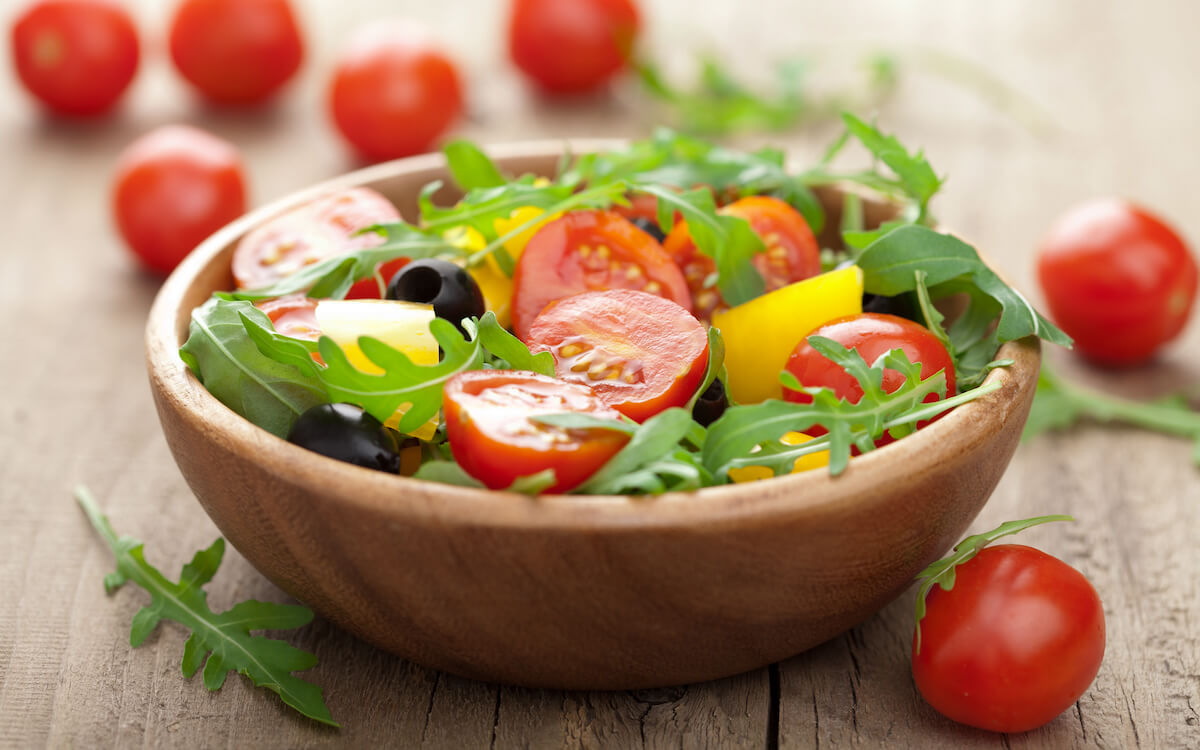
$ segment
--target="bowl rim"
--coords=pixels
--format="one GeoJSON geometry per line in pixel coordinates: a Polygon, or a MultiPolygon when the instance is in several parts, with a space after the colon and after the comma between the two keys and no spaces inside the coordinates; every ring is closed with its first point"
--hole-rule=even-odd
{"type": "MultiPolygon", "coordinates": [[[[152,388],[197,429],[218,438],[241,452],[258,452],[266,469],[309,488],[313,493],[386,517],[420,518],[428,522],[545,529],[647,530],[677,527],[720,529],[754,520],[757,524],[774,517],[830,517],[874,502],[883,507],[887,493],[879,491],[880,477],[892,477],[901,485],[947,461],[978,448],[994,429],[1002,427],[1021,400],[1017,394],[1036,385],[1041,349],[1035,338],[1003,343],[995,358],[1015,360],[1011,366],[993,369],[984,381],[1004,384],[996,391],[962,405],[912,435],[853,459],[841,476],[813,470],[759,481],[650,496],[557,494],[533,496],[497,490],[470,488],[387,474],[341,462],[291,444],[242,417],[210,394],[180,358],[177,327],[184,299],[196,279],[227,246],[264,221],[330,191],[375,183],[405,174],[445,170],[445,159],[441,153],[429,153],[354,170],[277,198],[235,220],[206,239],[168,277],[155,298],[145,327],[146,357],[152,388]]],[[[554,156],[617,147],[629,142],[622,139],[549,139],[487,146],[483,149],[497,162],[554,156]]]]}

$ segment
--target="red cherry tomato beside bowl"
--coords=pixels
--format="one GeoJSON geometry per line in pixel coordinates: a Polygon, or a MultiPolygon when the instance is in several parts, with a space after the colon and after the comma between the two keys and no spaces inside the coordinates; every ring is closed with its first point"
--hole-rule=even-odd
{"type": "Polygon", "coordinates": [[[435,46],[422,29],[408,24],[393,22],[365,27],[355,34],[337,63],[329,92],[330,111],[337,128],[351,145],[367,159],[383,160],[412,155],[426,150],[457,121],[463,111],[463,93],[457,69],[453,61],[435,46]]]}
{"type": "Polygon", "coordinates": [[[139,64],[139,45],[136,29],[130,16],[123,6],[112,0],[38,0],[25,8],[14,24],[11,37],[14,66],[23,85],[52,112],[70,116],[95,116],[110,110],[133,79],[139,64]]]}
{"type": "Polygon", "coordinates": [[[1133,365],[1146,361],[1182,331],[1190,315],[1197,291],[1197,262],[1178,234],[1160,219],[1133,204],[1118,199],[1100,199],[1072,208],[1056,222],[1042,242],[1037,262],[1038,276],[1053,320],[1075,340],[1075,348],[1087,358],[1104,365],[1133,365]]]}
{"type": "Polygon", "coordinates": [[[552,94],[576,94],[596,90],[628,66],[640,24],[639,14],[632,0],[515,0],[512,6],[508,34],[510,56],[518,68],[545,92],[552,94]]]}
{"type": "Polygon", "coordinates": [[[206,132],[189,126],[166,126],[153,131],[132,143],[119,157],[112,188],[113,210],[119,230],[132,251],[149,270],[166,275],[201,241],[245,212],[246,192],[242,161],[238,151],[232,144],[206,132]]]}
{"type": "Polygon", "coordinates": [[[1087,689],[1098,673],[1105,647],[1105,623],[1102,605],[1093,587],[1078,571],[1050,555],[1022,545],[986,546],[971,559],[957,566],[952,590],[947,591],[935,586],[926,600],[926,613],[920,624],[920,651],[914,634],[912,664],[913,678],[924,699],[942,714],[963,724],[998,732],[1023,732],[1046,724],[1071,706],[1087,689]]]}

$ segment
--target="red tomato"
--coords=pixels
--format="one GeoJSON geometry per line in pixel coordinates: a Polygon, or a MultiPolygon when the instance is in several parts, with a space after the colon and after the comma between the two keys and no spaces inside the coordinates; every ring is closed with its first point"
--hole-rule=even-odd
{"type": "Polygon", "coordinates": [[[518,261],[513,279],[514,287],[512,309],[513,328],[519,338],[525,339],[534,320],[548,303],[578,293],[611,289],[632,289],[662,296],[690,310],[691,298],[683,275],[655,240],[620,215],[604,211],[575,211],[567,214],[541,228],[528,242],[518,261]]]}
{"type": "Polygon", "coordinates": [[[467,473],[493,489],[506,489],[519,477],[554,468],[557,481],[546,492],[566,492],[581,484],[622,448],[629,438],[626,434],[608,430],[558,428],[533,421],[529,417],[568,412],[582,413],[619,420],[620,414],[602,403],[590,388],[529,372],[490,370],[463,372],[447,382],[444,389],[444,408],[447,437],[455,459],[467,473]]]}
{"type": "Polygon", "coordinates": [[[921,647],[917,654],[914,634],[912,664],[914,681],[926,701],[945,716],[962,723],[997,732],[1023,732],[1046,724],[1076,702],[1097,675],[1105,649],[1105,622],[1102,605],[1093,587],[1078,571],[1050,555],[1022,545],[998,545],[983,548],[976,556],[956,568],[953,588],[948,592],[935,585],[927,599],[927,613],[920,623],[921,647]]]}
{"type": "Polygon", "coordinates": [[[519,69],[544,91],[551,94],[575,94],[597,89],[628,66],[641,21],[633,0],[514,0],[509,24],[509,55],[519,69]]]}
{"type": "MultiPolygon", "coordinates": [[[[768,292],[819,274],[821,270],[818,244],[811,230],[801,214],[784,201],[769,196],[750,196],[736,201],[720,209],[718,213],[745,218],[764,243],[766,250],[754,256],[753,263],[762,275],[768,292]]],[[[728,308],[716,287],[704,287],[705,280],[716,270],[714,259],[699,252],[690,235],[686,222],[678,222],[662,245],[683,271],[693,298],[697,318],[710,321],[713,313],[728,308]]]]}
{"type": "Polygon", "coordinates": [[[1082,355],[1104,365],[1133,365],[1145,361],[1181,332],[1189,317],[1197,291],[1197,262],[1177,233],[1148,211],[1118,199],[1099,199],[1073,208],[1059,219],[1042,242],[1038,258],[1038,274],[1053,320],[1075,339],[1075,347],[1082,355]]]}
{"type": "Polygon", "coordinates": [[[301,293],[259,301],[254,305],[268,315],[277,333],[293,338],[315,341],[320,338],[321,332],[315,313],[318,300],[309,298],[301,293]]]}
{"type": "Polygon", "coordinates": [[[527,340],[531,351],[549,351],[555,356],[557,377],[590,386],[599,399],[639,423],[668,408],[686,405],[704,377],[709,352],[706,330],[688,311],[672,301],[640,291],[612,290],[579,294],[550,303],[532,323],[527,340]]]}
{"type": "MultiPolygon", "coordinates": [[[[911,362],[921,364],[921,378],[925,379],[941,371],[945,373],[947,395],[954,395],[956,386],[954,363],[945,347],[935,335],[918,323],[889,314],[863,313],[829,321],[808,334],[826,337],[858,352],[868,365],[892,349],[902,349],[911,362]]],[[[840,398],[856,403],[863,397],[863,390],[858,380],[811,347],[804,337],[789,358],[785,368],[805,387],[828,387],[840,398]]],[[[903,384],[905,378],[897,370],[885,369],[881,387],[887,392],[893,392],[903,384]]],[[[812,403],[812,395],[784,387],[784,400],[796,403],[812,403]]],[[[881,446],[893,441],[886,433],[875,443],[881,446]]],[[[934,392],[925,397],[924,402],[938,401],[940,397],[934,392]]],[[[823,434],[823,427],[806,430],[811,434],[823,434]]],[[[940,416],[917,424],[917,428],[924,426],[940,416]]]]}
{"type": "Polygon", "coordinates": [[[134,141],[119,157],[113,184],[113,206],[117,224],[127,244],[148,269],[163,274],[169,273],[194,247],[211,234],[244,213],[246,200],[242,161],[236,148],[231,144],[204,131],[188,126],[164,126],[134,141]]]}
{"type": "Polygon", "coordinates": [[[307,266],[334,256],[380,244],[384,239],[375,233],[356,234],[360,229],[377,224],[398,222],[400,216],[394,205],[376,191],[361,186],[316,199],[265,223],[243,237],[233,255],[232,270],[238,288],[251,289],[268,286],[307,266]]]}
{"type": "Polygon", "coordinates": [[[349,299],[384,299],[387,286],[393,276],[410,262],[409,258],[402,257],[378,264],[373,276],[360,280],[351,286],[344,298],[349,299]]]}
{"type": "Polygon", "coordinates": [[[169,45],[171,57],[179,73],[207,99],[220,105],[253,105],[269,99],[298,71],[304,55],[304,45],[291,3],[287,0],[182,0],[176,8],[169,25],[169,45]]]}
{"type": "Polygon", "coordinates": [[[12,51],[15,68],[23,85],[53,112],[71,116],[89,116],[104,113],[114,105],[134,77],[139,63],[139,42],[134,24],[124,7],[110,0],[37,0],[23,10],[12,28],[12,51]]]}
{"type": "Polygon", "coordinates": [[[183,0],[177,5],[169,25],[169,46],[171,57],[179,73],[207,99],[220,105],[253,105],[269,99],[297,72],[304,56],[304,45],[291,3],[287,0],[183,0]]]}
{"type": "Polygon", "coordinates": [[[354,35],[346,51],[338,61],[331,85],[329,102],[333,118],[342,135],[364,156],[373,161],[412,155],[426,150],[462,115],[463,97],[456,65],[430,41],[422,30],[411,25],[394,23],[366,27],[354,35]]]}

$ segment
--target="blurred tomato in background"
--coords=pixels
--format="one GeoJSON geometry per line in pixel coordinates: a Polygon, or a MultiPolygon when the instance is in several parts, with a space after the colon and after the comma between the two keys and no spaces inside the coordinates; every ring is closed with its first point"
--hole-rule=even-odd
{"type": "Polygon", "coordinates": [[[597,90],[628,66],[640,26],[639,12],[631,0],[513,0],[508,32],[509,53],[516,66],[538,87],[548,94],[579,94],[597,90]]]}

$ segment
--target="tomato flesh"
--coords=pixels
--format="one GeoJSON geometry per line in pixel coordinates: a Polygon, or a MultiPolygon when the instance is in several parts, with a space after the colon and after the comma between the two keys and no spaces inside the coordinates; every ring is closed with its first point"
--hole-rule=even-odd
{"type": "Polygon", "coordinates": [[[920,623],[920,652],[914,633],[912,671],[916,685],[927,702],[950,719],[979,728],[999,732],[1022,732],[1044,725],[1075,703],[1091,684],[1099,669],[1105,649],[1105,621],[1102,605],[1093,587],[1078,571],[1050,555],[1022,545],[996,545],[983,548],[975,557],[955,568],[954,586],[949,592],[935,586],[926,600],[927,613],[920,623]]]}
{"type": "Polygon", "coordinates": [[[1188,321],[1197,291],[1197,262],[1179,235],[1157,217],[1125,201],[1106,199],[1079,205],[1060,218],[1043,241],[1038,256],[1038,276],[1052,317],[1075,341],[1075,349],[1094,362],[1106,365],[1134,365],[1148,360],[1166,343],[1178,336],[1188,321]]]}
{"type": "Polygon", "coordinates": [[[691,309],[691,297],[682,273],[653,238],[616,213],[604,211],[575,211],[546,224],[528,242],[516,266],[512,310],[513,328],[524,341],[534,320],[550,302],[584,292],[612,289],[630,289],[657,295],[671,300],[687,310],[691,309]]]}
{"type": "MultiPolygon", "coordinates": [[[[754,256],[753,263],[763,277],[768,292],[819,274],[821,269],[818,245],[814,235],[801,214],[784,201],[768,196],[750,196],[736,201],[719,209],[719,213],[746,219],[765,244],[765,250],[754,256]]],[[[691,237],[685,221],[676,224],[662,245],[683,272],[693,299],[696,316],[702,320],[711,320],[713,314],[729,308],[715,286],[706,286],[706,282],[716,270],[715,260],[699,251],[691,237]]]]}
{"type": "Polygon", "coordinates": [[[625,433],[609,430],[561,428],[533,421],[532,417],[566,412],[587,414],[608,419],[619,419],[619,413],[602,403],[590,388],[530,372],[516,371],[482,370],[461,373],[447,382],[444,389],[444,407],[447,437],[455,459],[468,474],[492,489],[506,489],[518,478],[553,468],[557,481],[545,491],[553,493],[566,492],[580,485],[622,448],[629,439],[625,433]]]}
{"type": "MultiPolygon", "coordinates": [[[[380,194],[368,188],[357,187],[319,198],[263,224],[246,235],[235,250],[231,267],[239,289],[262,288],[283,279],[304,267],[341,254],[379,245],[384,239],[375,233],[356,234],[359,230],[372,225],[400,221],[400,215],[394,206],[380,194]]],[[[359,288],[367,293],[365,285],[359,288]]]]}
{"type": "Polygon", "coordinates": [[[127,10],[113,0],[36,0],[23,9],[12,28],[12,52],[15,69],[23,85],[50,110],[61,115],[84,117],[100,115],[110,110],[130,84],[138,68],[140,52],[136,28],[127,10]]]}
{"type": "Polygon", "coordinates": [[[531,351],[550,351],[555,359],[557,376],[566,381],[586,384],[592,388],[599,399],[639,423],[666,409],[685,405],[703,380],[708,358],[708,339],[704,328],[688,311],[671,301],[645,292],[622,290],[583,293],[550,303],[532,324],[527,341],[531,351]]]}
{"type": "MultiPolygon", "coordinates": [[[[954,363],[944,345],[926,328],[915,322],[889,314],[864,313],[831,320],[817,328],[800,341],[788,360],[786,368],[805,387],[830,387],[838,398],[857,403],[863,398],[863,388],[856,378],[812,348],[807,341],[808,336],[816,335],[831,339],[850,349],[855,349],[868,365],[892,349],[901,349],[912,363],[921,365],[921,378],[926,379],[940,371],[945,373],[947,395],[954,395],[956,386],[954,363]]],[[[882,381],[883,391],[890,393],[898,389],[906,380],[897,370],[885,369],[882,381]]],[[[812,396],[804,392],[783,388],[784,400],[796,403],[812,403],[812,396]]],[[[886,432],[875,444],[882,446],[893,441],[886,432]]],[[[940,400],[938,393],[930,393],[922,401],[927,403],[940,400]]],[[[824,434],[825,430],[819,426],[808,430],[812,434],[824,434]]],[[[939,418],[940,416],[916,424],[920,428],[939,418]]]]}
{"type": "Polygon", "coordinates": [[[510,18],[508,36],[510,57],[520,70],[542,90],[551,94],[577,94],[598,89],[627,66],[640,24],[637,8],[631,0],[515,0],[510,18]]]}

